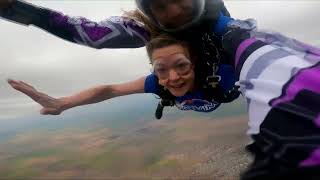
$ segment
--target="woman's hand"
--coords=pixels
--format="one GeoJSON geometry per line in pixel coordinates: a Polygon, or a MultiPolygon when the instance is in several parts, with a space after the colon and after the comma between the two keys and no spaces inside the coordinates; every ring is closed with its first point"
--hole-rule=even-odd
{"type": "Polygon", "coordinates": [[[9,78],[8,82],[11,86],[13,88],[23,93],[28,96],[43,107],[40,112],[41,114],[46,115],[50,114],[51,115],[58,115],[64,110],[63,108],[63,104],[64,104],[62,99],[57,99],[49,96],[43,93],[39,92],[33,87],[26,83],[22,81],[18,81],[10,79],[9,78]]]}

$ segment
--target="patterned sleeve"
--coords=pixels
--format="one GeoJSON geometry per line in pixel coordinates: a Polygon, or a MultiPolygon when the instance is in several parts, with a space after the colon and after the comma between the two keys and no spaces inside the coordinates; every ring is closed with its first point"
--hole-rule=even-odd
{"type": "Polygon", "coordinates": [[[79,44],[99,49],[104,48],[134,48],[143,47],[150,37],[150,33],[144,28],[144,25],[128,17],[111,17],[100,22],[94,22],[82,17],[71,17],[58,12],[33,5],[24,1],[18,0],[9,8],[0,11],[0,16],[8,20],[26,25],[34,25],[46,31],[63,39],[79,44]]]}

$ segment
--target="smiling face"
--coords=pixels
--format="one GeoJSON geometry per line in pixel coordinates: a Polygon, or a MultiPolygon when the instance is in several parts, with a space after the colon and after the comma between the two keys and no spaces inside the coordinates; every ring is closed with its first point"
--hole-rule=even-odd
{"type": "Polygon", "coordinates": [[[190,55],[187,48],[183,47],[184,46],[177,44],[173,44],[175,45],[170,45],[165,47],[154,49],[152,53],[151,52],[151,57],[155,73],[159,79],[159,84],[163,86],[170,91],[171,94],[178,97],[185,95],[188,91],[192,91],[194,89],[195,79],[194,67],[192,63],[189,59],[190,59],[190,55]]]}

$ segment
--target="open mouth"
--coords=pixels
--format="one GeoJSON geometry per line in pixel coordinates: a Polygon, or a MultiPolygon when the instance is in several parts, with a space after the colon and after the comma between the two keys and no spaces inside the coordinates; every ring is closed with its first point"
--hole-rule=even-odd
{"type": "Polygon", "coordinates": [[[186,84],[184,83],[180,83],[182,84],[174,85],[175,86],[171,85],[172,88],[177,89],[181,88],[186,84]]]}

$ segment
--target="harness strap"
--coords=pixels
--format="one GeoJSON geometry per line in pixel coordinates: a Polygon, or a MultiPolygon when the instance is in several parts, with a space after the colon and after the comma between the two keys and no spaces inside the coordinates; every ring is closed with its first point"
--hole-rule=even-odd
{"type": "Polygon", "coordinates": [[[159,95],[161,99],[162,100],[158,103],[157,108],[155,114],[156,119],[161,119],[161,118],[163,114],[163,110],[165,106],[174,106],[175,104],[175,97],[166,89],[162,86],[160,86],[160,90],[159,95]]]}

